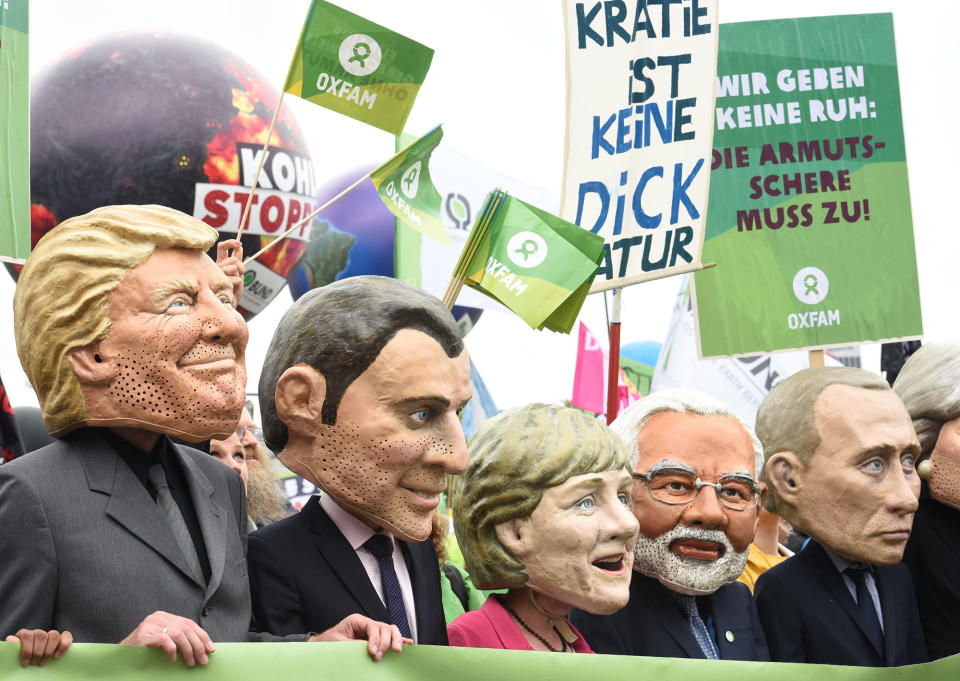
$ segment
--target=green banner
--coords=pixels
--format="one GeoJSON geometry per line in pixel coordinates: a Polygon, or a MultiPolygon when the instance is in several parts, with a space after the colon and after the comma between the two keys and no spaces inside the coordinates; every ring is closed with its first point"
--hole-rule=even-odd
{"type": "Polygon", "coordinates": [[[533,328],[546,328],[566,334],[572,329],[603,255],[603,238],[501,192],[491,192],[464,248],[464,253],[472,253],[464,271],[466,283],[499,301],[517,314],[533,328]]]}
{"type": "Polygon", "coordinates": [[[703,262],[716,261],[717,267],[696,273],[695,286],[701,356],[706,357],[851,344],[861,341],[917,337],[922,328],[892,19],[890,13],[722,24],[720,30],[713,164],[703,262]]]}
{"type": "Polygon", "coordinates": [[[28,63],[28,0],[1,0],[0,5],[0,128],[3,132],[0,136],[0,258],[26,259],[30,252],[30,178],[29,155],[29,86],[28,63]]]}
{"type": "Polygon", "coordinates": [[[405,148],[379,167],[373,170],[370,175],[381,199],[395,216],[417,231],[427,235],[446,246],[452,242],[440,218],[441,197],[432,182],[429,170],[429,158],[442,139],[442,128],[438,126],[431,131],[405,148]]]}
{"type": "Polygon", "coordinates": [[[432,49],[368,20],[322,0],[314,0],[306,18],[284,87],[284,91],[395,134],[400,134],[429,68],[433,55],[432,49]]]}
{"type": "Polygon", "coordinates": [[[696,678],[712,681],[804,681],[825,677],[835,681],[955,681],[960,675],[960,655],[922,665],[894,668],[873,668],[598,655],[587,655],[429,646],[406,646],[401,654],[389,652],[381,662],[373,662],[367,654],[365,643],[220,643],[205,667],[187,668],[180,660],[172,664],[159,649],[103,644],[74,644],[63,657],[42,667],[19,667],[19,644],[0,642],[0,679],[9,680],[53,681],[94,679],[98,681],[176,681],[180,679],[207,679],[211,681],[274,681],[314,677],[324,681],[488,681],[495,678],[499,681],[582,681],[586,679],[655,679],[659,681],[689,681],[696,678]]]}

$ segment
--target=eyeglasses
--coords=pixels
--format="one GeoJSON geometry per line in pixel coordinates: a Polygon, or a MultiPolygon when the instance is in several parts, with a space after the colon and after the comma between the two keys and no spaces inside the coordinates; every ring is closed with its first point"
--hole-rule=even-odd
{"type": "Polygon", "coordinates": [[[654,500],[671,505],[680,505],[693,502],[703,487],[714,487],[718,500],[724,507],[737,511],[749,510],[757,506],[760,488],[759,484],[750,476],[742,473],[732,473],[721,476],[716,483],[704,482],[695,474],[682,469],[659,469],[652,472],[644,473],[632,472],[633,477],[647,481],[648,492],[654,500]]]}
{"type": "Polygon", "coordinates": [[[243,440],[248,432],[262,445],[264,441],[262,428],[255,426],[241,426],[236,429],[235,433],[240,440],[243,440]]]}

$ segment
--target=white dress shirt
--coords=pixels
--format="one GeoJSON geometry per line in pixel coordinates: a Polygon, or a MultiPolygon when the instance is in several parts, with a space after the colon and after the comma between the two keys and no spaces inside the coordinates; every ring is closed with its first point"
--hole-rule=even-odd
{"type": "MultiPolygon", "coordinates": [[[[322,494],[319,502],[321,507],[346,539],[357,555],[363,565],[369,579],[381,601],[386,605],[378,561],[363,545],[371,537],[377,533],[364,522],[339,505],[329,494],[322,494]]],[[[390,539],[393,546],[393,562],[400,586],[409,626],[414,642],[418,640],[415,608],[411,581],[408,569],[402,553],[393,535],[386,531],[379,532],[390,539]]]]}

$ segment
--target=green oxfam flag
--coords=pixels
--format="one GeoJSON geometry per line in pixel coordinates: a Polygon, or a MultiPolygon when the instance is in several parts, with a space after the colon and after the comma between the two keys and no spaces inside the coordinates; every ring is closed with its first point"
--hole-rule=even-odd
{"type": "Polygon", "coordinates": [[[723,24],[720,32],[712,170],[703,262],[716,261],[717,267],[696,273],[695,287],[701,355],[707,357],[820,347],[920,336],[922,327],[892,15],[868,14],[723,24]]]}
{"type": "Polygon", "coordinates": [[[432,49],[361,17],[322,0],[314,0],[306,18],[284,87],[284,91],[392,133],[400,134],[429,68],[433,55],[432,49]]]}
{"type": "Polygon", "coordinates": [[[398,153],[385,163],[372,171],[370,175],[380,197],[395,216],[414,229],[445,245],[452,243],[440,217],[441,198],[431,180],[428,163],[430,156],[439,144],[443,134],[441,127],[437,127],[398,153]]]}
{"type": "Polygon", "coordinates": [[[483,292],[511,309],[532,327],[570,333],[603,255],[603,238],[495,189],[488,195],[466,244],[455,275],[463,274],[466,284],[483,292]]]}
{"type": "Polygon", "coordinates": [[[0,129],[4,130],[0,137],[0,258],[26,259],[30,252],[30,195],[28,53],[28,0],[0,1],[0,129]]]}

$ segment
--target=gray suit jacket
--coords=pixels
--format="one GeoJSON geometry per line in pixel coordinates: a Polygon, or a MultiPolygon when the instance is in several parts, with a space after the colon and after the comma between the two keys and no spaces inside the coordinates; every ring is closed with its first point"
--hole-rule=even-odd
{"type": "Polygon", "coordinates": [[[216,641],[247,641],[251,610],[246,563],[246,512],[242,483],[237,473],[203,453],[180,445],[173,447],[183,470],[204,540],[211,569],[211,580],[205,585],[194,580],[161,513],[149,493],[97,429],[89,428],[0,467],[0,639],[22,628],[69,630],[81,642],[119,642],[153,611],[162,610],[194,620],[216,641]]]}

